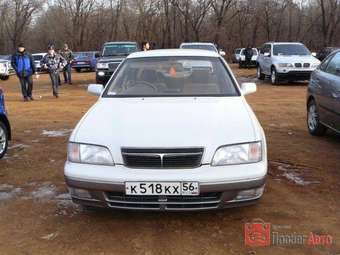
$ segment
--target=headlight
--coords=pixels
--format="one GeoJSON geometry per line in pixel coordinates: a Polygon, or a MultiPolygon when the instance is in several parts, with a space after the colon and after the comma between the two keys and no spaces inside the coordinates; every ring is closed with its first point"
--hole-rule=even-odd
{"type": "Polygon", "coordinates": [[[82,144],[76,143],[72,143],[72,142],[68,144],[68,159],[70,162],[79,163],[91,164],[102,165],[114,165],[114,163],[110,152],[106,147],[95,145],[82,144]]]}
{"type": "Polygon", "coordinates": [[[107,69],[108,67],[108,63],[97,63],[97,69],[107,69]]]}
{"type": "Polygon", "coordinates": [[[212,166],[218,166],[238,164],[256,163],[262,160],[262,142],[255,142],[251,143],[240,144],[221,147],[216,151],[212,161],[212,166]]]}
{"type": "Polygon", "coordinates": [[[282,68],[287,68],[294,67],[293,64],[289,63],[279,63],[278,66],[282,68]]]}

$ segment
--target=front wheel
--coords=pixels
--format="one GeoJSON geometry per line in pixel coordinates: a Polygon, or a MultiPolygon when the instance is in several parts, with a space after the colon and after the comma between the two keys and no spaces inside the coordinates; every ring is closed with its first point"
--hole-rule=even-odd
{"type": "Polygon", "coordinates": [[[311,134],[315,136],[320,136],[324,135],[327,130],[327,126],[326,128],[320,121],[318,110],[316,104],[314,100],[311,100],[308,105],[307,110],[307,124],[310,135],[311,134]]]}
{"type": "Polygon", "coordinates": [[[77,73],[81,72],[81,68],[76,68],[76,70],[75,68],[76,72],[79,72],[77,73]]]}
{"type": "Polygon", "coordinates": [[[271,71],[271,81],[272,85],[278,85],[280,82],[278,75],[275,68],[273,67],[271,71]]]}
{"type": "Polygon", "coordinates": [[[8,146],[8,131],[6,125],[2,122],[0,122],[0,159],[3,158],[7,150],[8,146]]]}
{"type": "Polygon", "coordinates": [[[257,78],[260,80],[264,80],[265,78],[265,76],[262,72],[260,65],[258,65],[257,68],[257,78]]]}

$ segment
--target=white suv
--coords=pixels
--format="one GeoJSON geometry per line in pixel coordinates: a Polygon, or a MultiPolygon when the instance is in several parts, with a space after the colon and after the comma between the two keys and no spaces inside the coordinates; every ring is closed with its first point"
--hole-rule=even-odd
{"type": "Polygon", "coordinates": [[[123,209],[146,210],[204,210],[248,205],[255,202],[262,196],[267,172],[267,152],[264,132],[244,96],[257,90],[254,83],[245,83],[240,87],[224,59],[216,52],[201,50],[153,50],[153,51],[133,53],[127,57],[110,79],[105,88],[99,84],[90,85],[88,91],[100,96],[99,100],[84,116],[71,135],[68,148],[68,159],[65,165],[65,176],[73,201],[85,205],[123,209]]]}
{"type": "Polygon", "coordinates": [[[257,60],[258,64],[257,71],[257,77],[261,80],[265,79],[265,76],[270,76],[272,84],[279,84],[281,80],[287,80],[291,81],[298,80],[309,80],[311,73],[319,66],[320,62],[302,43],[292,43],[288,42],[286,43],[271,42],[264,44],[260,51],[260,53],[257,60]]]}

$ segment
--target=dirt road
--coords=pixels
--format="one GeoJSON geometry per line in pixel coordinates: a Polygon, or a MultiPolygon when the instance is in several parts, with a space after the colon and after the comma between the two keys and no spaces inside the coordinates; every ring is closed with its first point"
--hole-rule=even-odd
{"type": "MultiPolygon", "coordinates": [[[[63,166],[66,155],[66,147],[68,136],[80,118],[95,101],[95,97],[89,96],[86,92],[86,84],[93,82],[94,73],[74,74],[75,85],[61,87],[60,99],[53,99],[48,77],[43,74],[35,84],[35,101],[27,103],[21,101],[18,83],[15,77],[11,77],[9,81],[1,81],[0,85],[5,89],[8,110],[13,130],[13,139],[7,157],[0,161],[0,254],[129,254],[215,254],[340,254],[340,137],[331,132],[321,138],[316,138],[309,135],[305,124],[305,104],[306,84],[293,84],[286,86],[270,86],[269,81],[258,83],[258,92],[248,98],[266,132],[270,165],[268,180],[265,194],[260,202],[256,206],[218,211],[194,213],[162,213],[115,211],[86,212],[72,203],[67,195],[63,177],[63,166]],[[271,247],[249,248],[244,245],[244,224],[254,219],[260,219],[271,224],[271,247]],[[292,238],[304,235],[308,238],[311,232],[320,235],[329,235],[333,238],[332,245],[302,245],[292,238]],[[282,235],[291,235],[291,244],[286,244],[282,235]]],[[[234,66],[235,71],[241,81],[255,81],[255,70],[239,70],[234,66]]]]}

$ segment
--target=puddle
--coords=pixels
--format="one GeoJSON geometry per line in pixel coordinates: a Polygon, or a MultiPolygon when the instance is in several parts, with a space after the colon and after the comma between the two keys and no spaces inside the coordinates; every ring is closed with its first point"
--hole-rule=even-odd
{"type": "Polygon", "coordinates": [[[12,185],[4,184],[0,184],[0,203],[4,201],[6,201],[14,198],[18,196],[22,191],[22,189],[20,188],[16,188],[12,185]]]}
{"type": "Polygon", "coordinates": [[[58,209],[56,215],[71,216],[72,216],[81,212],[81,207],[78,205],[72,202],[72,201],[71,197],[69,193],[64,193],[56,196],[55,199],[57,203],[57,207],[58,209]]]}
{"type": "Polygon", "coordinates": [[[8,201],[13,199],[32,200],[36,203],[49,203],[56,204],[57,210],[56,208],[55,216],[69,216],[71,217],[81,212],[81,207],[73,202],[69,193],[64,193],[58,194],[56,185],[50,182],[46,182],[39,184],[35,182],[31,182],[24,185],[24,188],[19,188],[12,185],[6,184],[0,184],[0,203],[8,201]]]}
{"type": "Polygon", "coordinates": [[[32,192],[31,191],[31,196],[33,199],[44,200],[49,200],[55,197],[56,195],[56,187],[54,184],[48,183],[43,183],[39,188],[32,192]]]}
{"type": "Polygon", "coordinates": [[[70,129],[62,129],[60,130],[43,130],[42,133],[43,136],[52,137],[63,137],[68,135],[74,130],[70,129]]]}
{"type": "Polygon", "coordinates": [[[310,169],[300,166],[293,165],[293,164],[276,161],[270,161],[269,163],[271,172],[273,173],[272,169],[273,171],[274,169],[274,175],[276,178],[276,180],[280,180],[282,177],[295,184],[299,186],[307,186],[313,184],[319,184],[320,182],[313,179],[310,175],[310,169]]]}
{"type": "Polygon", "coordinates": [[[21,144],[14,144],[10,146],[9,145],[8,149],[11,150],[17,149],[22,150],[26,148],[27,148],[31,147],[29,145],[21,144]]]}

